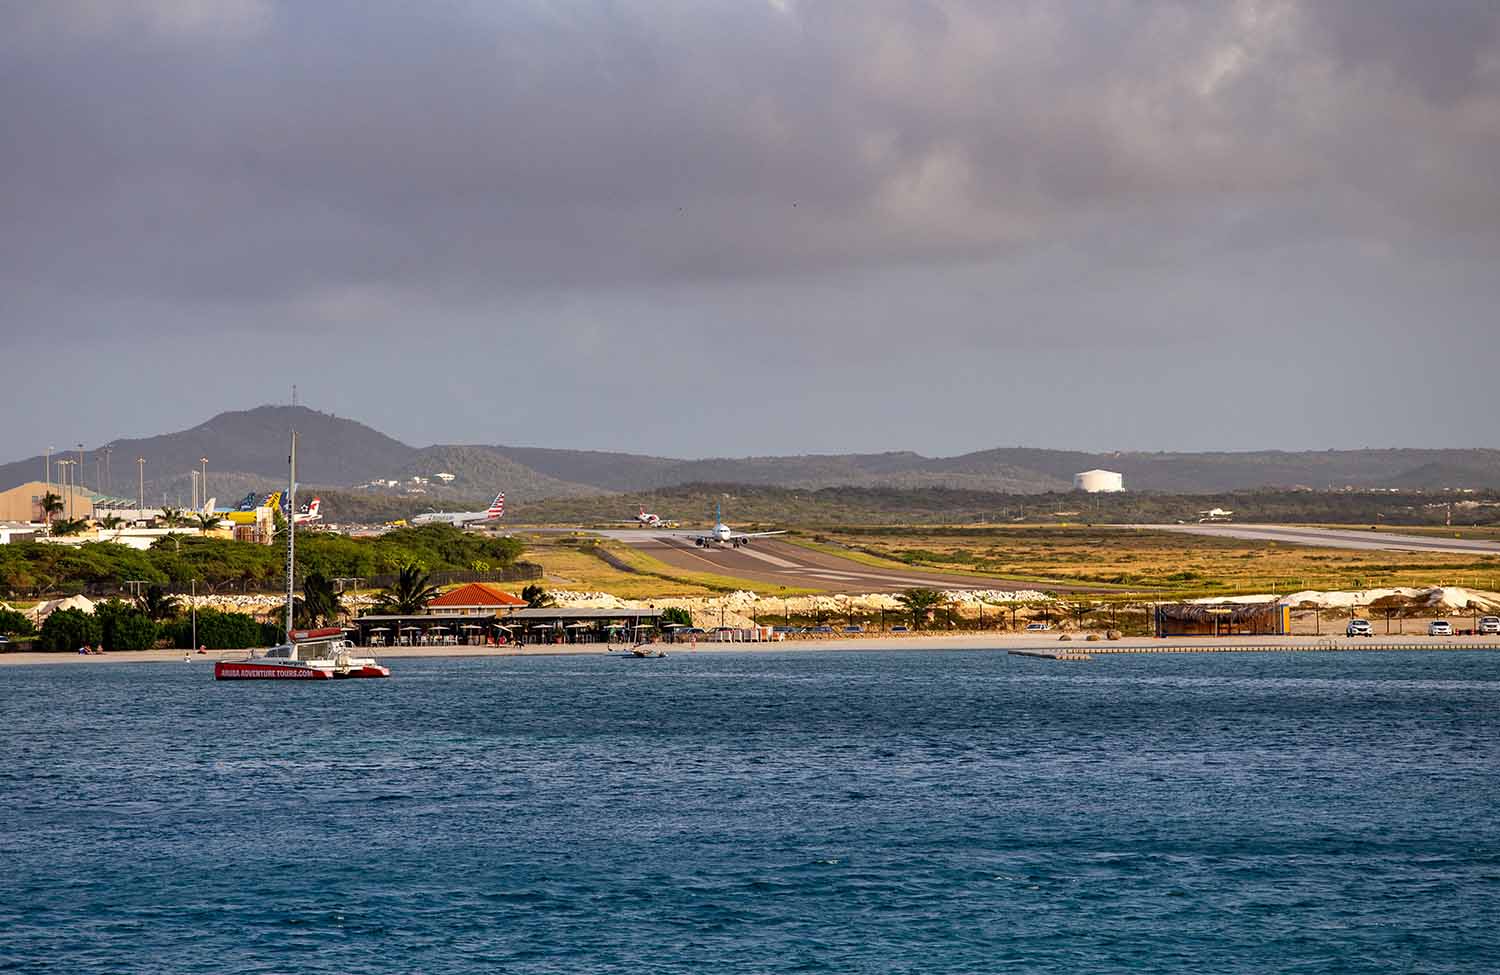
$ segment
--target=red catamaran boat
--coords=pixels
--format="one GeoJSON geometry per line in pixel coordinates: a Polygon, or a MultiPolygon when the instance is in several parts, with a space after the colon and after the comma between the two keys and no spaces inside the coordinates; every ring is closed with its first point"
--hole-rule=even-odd
{"type": "MultiPolygon", "coordinates": [[[[294,601],[295,517],[287,519],[286,602],[287,643],[261,651],[253,651],[245,658],[219,661],[214,665],[215,680],[315,680],[390,677],[390,671],[372,658],[352,656],[353,646],[344,636],[341,628],[298,630],[292,628],[294,601]]],[[[289,462],[288,511],[295,512],[295,477],[296,433],[292,432],[289,462]]]]}
{"type": "Polygon", "coordinates": [[[388,677],[390,670],[372,658],[352,656],[352,648],[339,627],[314,630],[292,631],[287,643],[235,660],[221,660],[215,663],[215,679],[220,680],[315,680],[388,677]]]}

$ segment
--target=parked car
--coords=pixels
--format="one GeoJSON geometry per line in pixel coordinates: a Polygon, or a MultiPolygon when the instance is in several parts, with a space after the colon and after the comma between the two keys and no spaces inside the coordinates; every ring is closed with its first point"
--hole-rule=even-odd
{"type": "Polygon", "coordinates": [[[1043,631],[1047,631],[1051,629],[1051,623],[1040,621],[1026,623],[1025,630],[1034,632],[1043,631]]]}
{"type": "Polygon", "coordinates": [[[1371,637],[1374,635],[1372,626],[1369,620],[1356,618],[1350,619],[1346,627],[1346,637],[1371,637]]]}
{"type": "Polygon", "coordinates": [[[1486,616],[1479,619],[1478,632],[1481,635],[1495,635],[1500,634],[1500,616],[1486,616]]]}
{"type": "Polygon", "coordinates": [[[1435,620],[1430,622],[1427,631],[1429,636],[1453,636],[1453,628],[1450,622],[1446,620],[1435,620]]]}

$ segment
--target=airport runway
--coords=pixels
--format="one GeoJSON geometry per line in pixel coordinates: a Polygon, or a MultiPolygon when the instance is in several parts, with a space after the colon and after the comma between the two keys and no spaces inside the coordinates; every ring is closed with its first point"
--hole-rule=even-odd
{"type": "Polygon", "coordinates": [[[750,545],[737,549],[726,547],[699,548],[692,539],[642,530],[598,531],[601,536],[624,542],[664,562],[686,570],[732,576],[763,584],[846,593],[892,592],[919,587],[953,589],[1092,591],[1090,587],[1014,582],[996,578],[912,569],[881,569],[773,539],[757,539],[750,545]]]}
{"type": "Polygon", "coordinates": [[[1475,555],[1500,554],[1500,542],[1405,534],[1383,530],[1318,528],[1288,525],[1214,524],[1135,525],[1134,527],[1199,535],[1349,549],[1401,551],[1475,555]]]}

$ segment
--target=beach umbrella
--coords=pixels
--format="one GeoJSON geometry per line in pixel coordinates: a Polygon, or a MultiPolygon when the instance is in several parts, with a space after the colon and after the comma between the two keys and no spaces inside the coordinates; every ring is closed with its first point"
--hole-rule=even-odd
{"type": "Polygon", "coordinates": [[[509,632],[514,628],[509,626],[501,624],[494,624],[494,629],[503,630],[509,632]]]}
{"type": "Polygon", "coordinates": [[[480,626],[473,624],[466,624],[460,627],[460,628],[464,630],[476,630],[481,628],[480,626]]]}
{"type": "Polygon", "coordinates": [[[370,632],[386,632],[390,629],[388,627],[381,626],[377,627],[372,627],[370,632]]]}
{"type": "Polygon", "coordinates": [[[446,631],[447,629],[446,627],[439,625],[437,626],[433,626],[429,628],[432,631],[446,631]]]}

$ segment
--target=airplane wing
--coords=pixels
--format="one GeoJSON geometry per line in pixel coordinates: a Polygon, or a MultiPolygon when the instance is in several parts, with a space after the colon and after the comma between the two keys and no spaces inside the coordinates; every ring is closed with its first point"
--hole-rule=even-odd
{"type": "Polygon", "coordinates": [[[756,538],[774,536],[788,533],[784,530],[774,530],[776,531],[752,532],[736,532],[732,531],[730,534],[730,539],[739,538],[756,538]]]}

